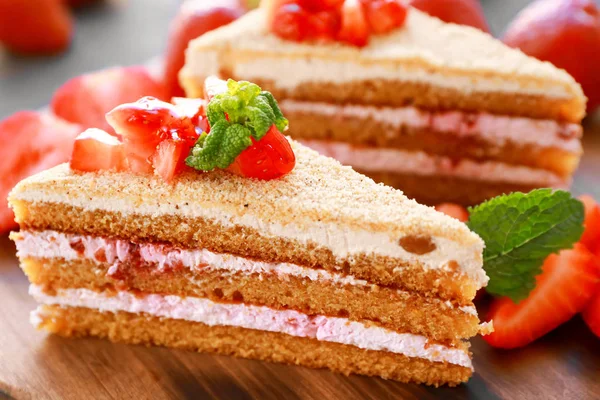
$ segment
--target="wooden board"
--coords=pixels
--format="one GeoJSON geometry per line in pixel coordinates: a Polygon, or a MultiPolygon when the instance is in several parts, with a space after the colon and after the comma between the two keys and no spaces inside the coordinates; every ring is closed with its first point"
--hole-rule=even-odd
{"type": "MultiPolygon", "coordinates": [[[[14,256],[14,245],[5,237],[0,237],[0,397],[23,399],[107,399],[130,398],[141,399],[196,398],[263,399],[355,398],[474,399],[600,399],[600,340],[593,336],[578,317],[526,348],[512,351],[495,350],[478,337],[473,343],[475,374],[468,384],[455,388],[432,388],[357,376],[346,377],[326,371],[272,364],[175,350],[118,344],[92,339],[68,340],[35,331],[29,323],[29,312],[35,308],[35,303],[27,294],[28,283],[14,256]]],[[[591,192],[600,200],[600,122],[588,123],[584,147],[586,152],[574,186],[574,192],[591,192]]]]}

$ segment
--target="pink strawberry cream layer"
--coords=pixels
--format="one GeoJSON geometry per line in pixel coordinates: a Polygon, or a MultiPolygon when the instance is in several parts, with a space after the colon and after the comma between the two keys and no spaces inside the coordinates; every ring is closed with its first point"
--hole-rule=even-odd
{"type": "Polygon", "coordinates": [[[524,145],[532,145],[543,148],[556,148],[569,152],[580,154],[582,150],[581,142],[582,132],[581,125],[570,123],[562,123],[552,120],[539,120],[527,118],[496,115],[482,112],[478,113],[468,113],[457,111],[434,112],[422,110],[414,107],[393,108],[358,105],[338,105],[326,103],[305,102],[292,100],[284,100],[279,103],[284,112],[295,113],[307,113],[327,116],[333,118],[349,118],[372,119],[378,122],[397,128],[403,126],[430,131],[439,132],[458,137],[476,136],[496,145],[501,146],[508,142],[524,145]]]}
{"type": "MultiPolygon", "coordinates": [[[[99,293],[85,289],[59,289],[54,296],[46,294],[40,286],[31,285],[30,294],[39,302],[43,304],[95,309],[105,312],[145,313],[153,316],[197,322],[212,326],[231,326],[279,333],[353,346],[367,350],[384,351],[425,359],[435,362],[445,362],[458,365],[472,369],[471,360],[465,351],[429,342],[426,337],[407,333],[398,333],[379,327],[336,317],[311,316],[291,310],[275,310],[262,306],[216,303],[207,299],[151,294],[139,296],[123,291],[112,294],[99,293]]],[[[32,313],[32,323],[38,326],[43,318],[43,308],[32,313]]]]}
{"type": "Polygon", "coordinates": [[[493,181],[529,185],[565,188],[569,186],[570,180],[546,170],[508,164],[492,161],[477,162],[469,159],[454,160],[448,157],[431,155],[420,151],[410,151],[382,148],[357,147],[343,142],[332,142],[312,140],[300,140],[301,143],[315,150],[323,155],[337,159],[341,164],[348,165],[358,170],[366,172],[381,172],[404,173],[425,176],[448,176],[467,179],[493,181]]]}
{"type": "MultiPolygon", "coordinates": [[[[38,232],[22,231],[15,239],[17,254],[20,258],[30,257],[44,259],[57,258],[67,260],[87,259],[100,263],[108,263],[110,267],[107,274],[116,276],[122,262],[140,262],[142,266],[160,271],[171,268],[184,266],[200,274],[204,271],[218,270],[227,273],[255,274],[260,276],[272,274],[281,279],[286,279],[291,276],[303,279],[341,285],[376,286],[354,276],[331,272],[325,270],[303,267],[295,264],[262,262],[228,254],[214,253],[205,249],[191,250],[179,249],[164,245],[146,244],[137,245],[127,241],[82,235],[68,234],[55,231],[46,231],[38,232]]],[[[478,316],[474,306],[456,306],[448,301],[438,300],[441,307],[448,309],[456,308],[465,313],[478,316]]]]}

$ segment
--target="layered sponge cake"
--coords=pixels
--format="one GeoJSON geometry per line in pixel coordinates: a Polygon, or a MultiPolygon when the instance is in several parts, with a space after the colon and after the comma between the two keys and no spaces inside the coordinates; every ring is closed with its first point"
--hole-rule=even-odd
{"type": "Polygon", "coordinates": [[[475,204],[502,193],[530,190],[537,187],[568,187],[582,153],[580,120],[584,117],[586,100],[580,87],[566,72],[509,48],[488,35],[473,28],[444,23],[415,9],[409,9],[403,25],[387,33],[373,36],[365,47],[357,47],[338,42],[306,41],[298,42],[287,40],[273,33],[267,20],[267,11],[261,9],[250,13],[231,24],[204,35],[190,43],[180,80],[188,96],[201,97],[203,79],[212,74],[255,81],[275,95],[290,122],[290,135],[322,153],[353,167],[379,181],[402,189],[407,196],[428,204],[449,201],[465,204],[475,204]]]}
{"type": "Polygon", "coordinates": [[[12,234],[23,269],[31,281],[31,294],[42,304],[31,318],[37,326],[66,337],[93,336],[131,343],[154,344],[280,362],[435,385],[465,382],[473,372],[467,340],[482,329],[472,301],[476,291],[488,282],[482,267],[483,242],[462,223],[406,198],[401,192],[382,185],[293,141],[296,167],[283,178],[268,181],[244,178],[219,169],[208,173],[185,171],[168,183],[157,176],[114,171],[74,172],[66,163],[20,182],[9,197],[22,231],[12,234]]]}

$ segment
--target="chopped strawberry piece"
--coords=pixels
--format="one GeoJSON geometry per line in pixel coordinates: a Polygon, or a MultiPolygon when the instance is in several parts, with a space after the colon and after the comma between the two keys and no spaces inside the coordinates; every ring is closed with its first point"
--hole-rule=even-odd
{"type": "Polygon", "coordinates": [[[368,25],[361,4],[359,0],[345,0],[341,10],[342,20],[341,30],[338,33],[338,40],[360,47],[366,46],[368,43],[370,34],[368,25]]]}
{"type": "Polygon", "coordinates": [[[118,67],[80,76],[70,80],[55,92],[51,102],[52,111],[57,115],[69,121],[81,124],[85,128],[97,127],[111,133],[115,133],[105,119],[105,114],[118,105],[136,100],[143,96],[151,96],[159,98],[167,98],[164,87],[153,79],[144,67],[135,66],[133,67],[118,67]]]}
{"type": "Polygon", "coordinates": [[[363,0],[363,6],[365,13],[371,32],[377,34],[381,34],[389,32],[403,25],[407,15],[407,8],[397,0],[363,0]]]}
{"type": "Polygon", "coordinates": [[[13,52],[28,54],[53,54],[65,50],[71,42],[73,31],[73,20],[67,7],[62,0],[38,0],[34,1],[16,0],[0,0],[0,43],[13,52]]]}
{"type": "Polygon", "coordinates": [[[177,172],[181,171],[185,166],[185,159],[189,153],[190,149],[183,141],[169,140],[164,140],[159,144],[155,153],[152,157],[152,164],[157,175],[167,182],[170,182],[177,172]]]}
{"type": "Polygon", "coordinates": [[[478,0],[410,0],[409,5],[418,9],[430,15],[438,18],[446,22],[469,26],[479,29],[485,32],[490,32],[489,27],[482,9],[481,5],[478,0]]]}
{"type": "Polygon", "coordinates": [[[311,14],[306,10],[297,4],[285,4],[276,11],[272,27],[274,33],[284,39],[294,41],[301,42],[308,38],[311,32],[311,14]]]}
{"type": "Polygon", "coordinates": [[[600,286],[598,286],[596,290],[596,294],[588,304],[582,313],[582,317],[587,325],[594,334],[600,338],[600,286]]]}
{"type": "Polygon", "coordinates": [[[295,167],[295,156],[287,139],[279,131],[275,126],[272,126],[264,137],[257,141],[252,139],[253,144],[244,150],[227,169],[235,174],[246,177],[267,180],[279,178],[290,172],[295,167]]]}
{"type": "Polygon", "coordinates": [[[0,166],[0,232],[4,232],[16,226],[13,213],[8,207],[7,198],[9,191],[21,180],[36,173],[67,161],[72,151],[74,138],[81,132],[81,127],[50,115],[32,111],[22,111],[16,113],[0,122],[0,157],[1,161],[0,166]]]}
{"type": "Polygon", "coordinates": [[[104,170],[108,170],[123,171],[127,169],[127,162],[123,144],[115,137],[106,132],[96,128],[89,128],[78,136],[75,140],[73,151],[70,162],[70,167],[75,170],[89,172],[104,170]]]}
{"type": "Polygon", "coordinates": [[[442,203],[434,207],[438,211],[444,213],[462,222],[467,222],[469,218],[469,214],[467,210],[462,206],[456,204],[450,203],[442,203]]]}
{"type": "Polygon", "coordinates": [[[600,281],[600,265],[597,258],[578,242],[572,250],[564,250],[557,254],[550,255],[546,260],[542,268],[543,272],[536,277],[536,286],[526,299],[517,304],[507,297],[497,299],[492,303],[488,316],[488,320],[493,320],[495,331],[491,334],[483,337],[491,346],[503,348],[514,348],[523,346],[542,336],[568,320],[583,309],[593,296],[600,281]]]}
{"type": "Polygon", "coordinates": [[[578,198],[584,203],[585,211],[585,222],[584,220],[585,230],[579,242],[584,245],[594,254],[600,258],[600,206],[590,195],[583,195],[578,198]]]}
{"type": "MultiPolygon", "coordinates": [[[[183,96],[184,92],[179,84],[178,75],[185,62],[185,51],[190,41],[210,31],[225,25],[235,20],[244,14],[246,10],[240,4],[238,0],[194,0],[183,3],[177,15],[171,23],[168,41],[168,46],[165,57],[164,82],[171,96],[183,96]]],[[[139,95],[152,95],[159,97],[151,93],[146,93],[139,95]]]]}
{"type": "Polygon", "coordinates": [[[200,134],[188,116],[183,115],[177,106],[149,97],[144,97],[136,102],[120,105],[106,115],[106,119],[115,130],[122,138],[130,169],[135,172],[144,173],[152,172],[153,156],[156,152],[159,145],[162,141],[171,140],[182,143],[187,149],[186,155],[196,142],[200,134]]]}
{"type": "Polygon", "coordinates": [[[183,116],[191,118],[193,124],[200,129],[200,132],[210,132],[210,128],[206,114],[207,101],[204,99],[197,99],[176,97],[172,99],[172,101],[183,116]]]}
{"type": "Polygon", "coordinates": [[[210,76],[205,79],[204,88],[204,93],[206,100],[210,101],[216,94],[223,93],[227,91],[227,82],[215,76],[210,76]]]}
{"type": "Polygon", "coordinates": [[[344,0],[297,0],[298,4],[305,9],[314,12],[325,11],[337,9],[339,10],[344,2],[344,0]]]}
{"type": "Polygon", "coordinates": [[[594,0],[539,0],[533,2],[520,12],[507,29],[503,39],[506,44],[512,47],[518,48],[527,54],[544,61],[548,61],[560,68],[564,69],[580,83],[588,99],[588,115],[600,104],[600,79],[598,73],[600,67],[600,11],[594,0]]]}
{"type": "Polygon", "coordinates": [[[316,40],[330,41],[335,40],[337,33],[341,26],[341,14],[337,11],[320,11],[309,16],[310,33],[309,38],[316,40]]]}
{"type": "Polygon", "coordinates": [[[268,27],[272,27],[275,20],[275,16],[278,11],[283,5],[296,2],[293,0],[261,0],[260,4],[260,8],[264,11],[266,18],[266,22],[268,27]]]}

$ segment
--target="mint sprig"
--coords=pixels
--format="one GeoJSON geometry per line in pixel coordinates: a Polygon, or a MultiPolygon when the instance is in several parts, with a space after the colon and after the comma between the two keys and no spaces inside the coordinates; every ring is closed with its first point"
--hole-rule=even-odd
{"type": "Polygon", "coordinates": [[[288,124],[272,94],[262,90],[258,85],[245,81],[236,82],[230,79],[227,83],[227,92],[216,94],[207,106],[207,116],[211,129],[210,133],[201,136],[186,159],[186,165],[199,170],[209,171],[215,168],[227,168],[243,150],[252,144],[251,137],[259,141],[274,124],[282,132],[287,128],[288,124]]]}
{"type": "Polygon", "coordinates": [[[584,210],[583,204],[566,191],[547,189],[537,189],[527,194],[515,193],[499,196],[469,209],[470,214],[468,224],[469,228],[480,236],[486,244],[483,256],[484,268],[490,279],[486,290],[493,295],[510,297],[513,301],[517,302],[527,297],[529,293],[535,286],[535,278],[541,271],[541,267],[546,257],[563,249],[571,248],[580,238],[583,232],[584,210]]]}

